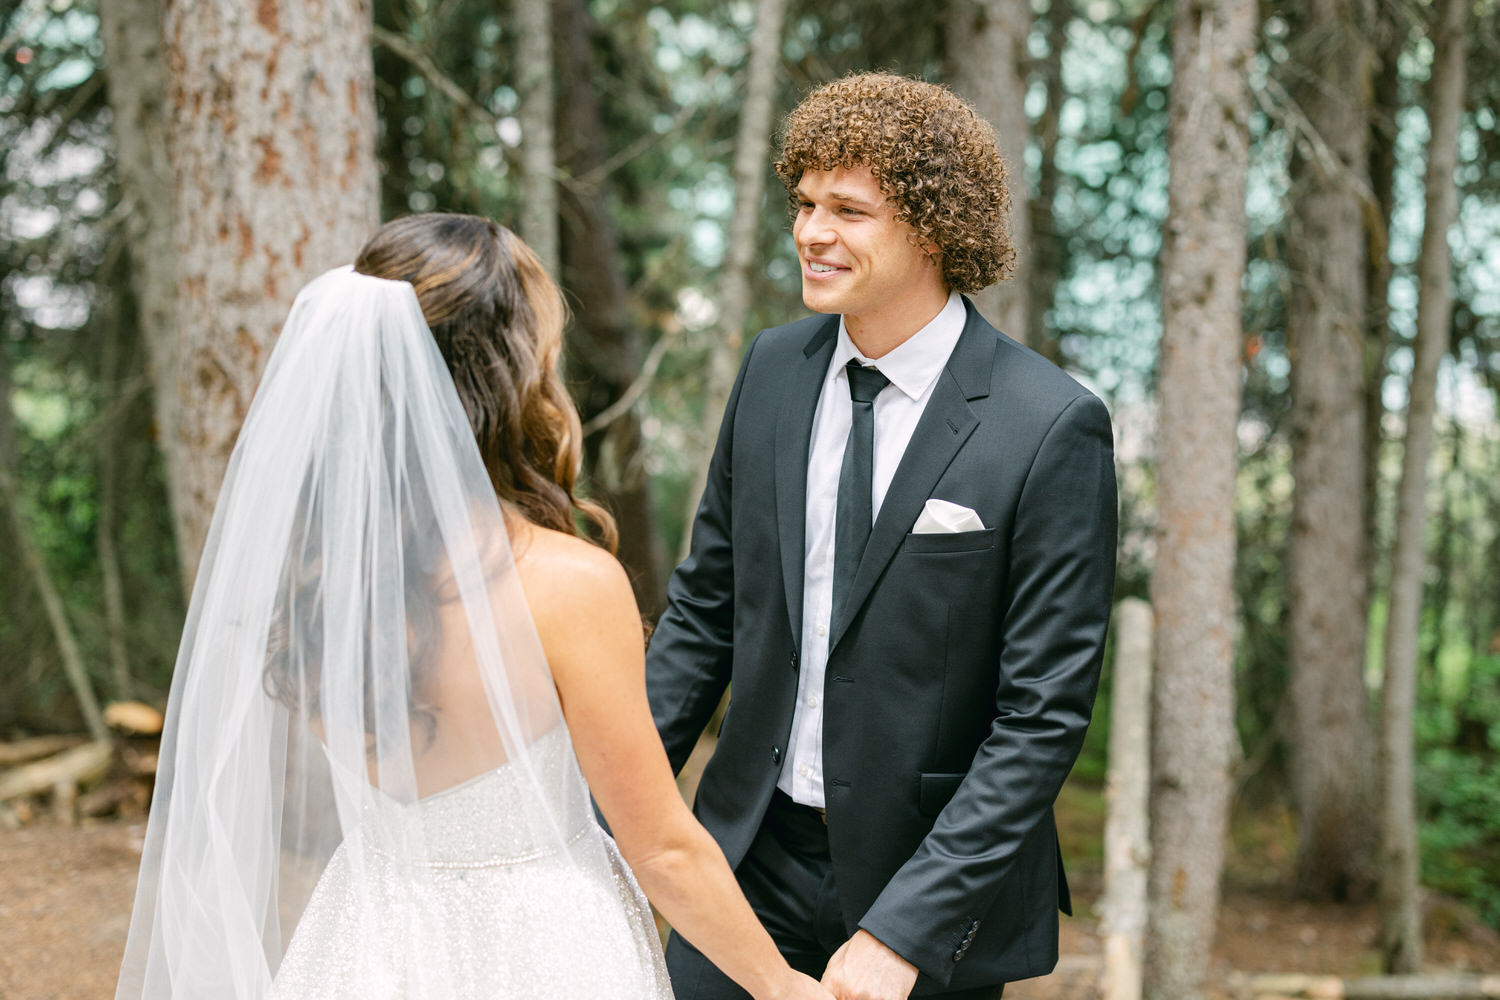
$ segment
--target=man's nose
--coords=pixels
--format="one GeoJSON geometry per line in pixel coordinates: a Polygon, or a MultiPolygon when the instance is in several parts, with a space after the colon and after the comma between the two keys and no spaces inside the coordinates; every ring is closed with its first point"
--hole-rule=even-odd
{"type": "Polygon", "coordinates": [[[836,241],[836,232],[831,224],[833,218],[832,214],[815,206],[803,218],[796,234],[796,241],[803,246],[824,245],[836,241]]]}

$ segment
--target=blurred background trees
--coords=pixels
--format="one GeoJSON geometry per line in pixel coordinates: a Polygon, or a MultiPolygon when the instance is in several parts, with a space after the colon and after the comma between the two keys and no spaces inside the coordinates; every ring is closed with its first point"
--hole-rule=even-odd
{"type": "MultiPolygon", "coordinates": [[[[1167,428],[1163,330],[1173,322],[1172,283],[1202,260],[1166,246],[1169,219],[1176,7],[1165,0],[953,0],[937,5],[889,1],[379,0],[308,0],[229,6],[146,0],[18,0],[0,13],[0,462],[0,739],[88,728],[88,701],[164,697],[194,560],[228,446],[290,297],[307,277],[347,259],[378,218],[434,209],[485,213],[555,246],[558,273],[573,312],[565,370],[585,420],[587,483],[620,517],[622,553],[644,611],[659,611],[721,405],[721,379],[756,330],[803,314],[785,204],[767,155],[750,156],[805,90],[849,70],[881,68],[949,83],[995,122],[1016,183],[1017,278],[982,300],[991,318],[1098,390],[1115,414],[1122,496],[1119,596],[1150,597],[1153,571],[1180,541],[1156,512],[1195,467],[1167,428]]],[[[1496,0],[1459,0],[1468,22],[1458,41],[1437,47],[1437,0],[1263,0],[1250,44],[1240,317],[1203,319],[1235,361],[1232,490],[1180,515],[1233,525],[1231,794],[1235,819],[1288,811],[1300,832],[1289,876],[1305,893],[1357,899],[1372,892],[1381,864],[1376,771],[1387,620],[1414,587],[1416,656],[1409,709],[1422,883],[1462,897],[1496,927],[1500,920],[1500,430],[1500,31],[1496,0]],[[1451,166],[1430,182],[1449,187],[1454,221],[1424,242],[1425,172],[1440,136],[1434,71],[1463,58],[1451,166]],[[1433,429],[1415,557],[1392,558],[1410,406],[1433,429]],[[1453,303],[1418,365],[1419,317],[1445,284],[1453,303]],[[1430,292],[1422,257],[1447,252],[1452,276],[1430,292]]],[[[1105,693],[1077,779],[1097,783],[1102,772],[1109,701],[1105,693]]],[[[1217,3],[1184,3],[1210,33],[1217,3]]]]}

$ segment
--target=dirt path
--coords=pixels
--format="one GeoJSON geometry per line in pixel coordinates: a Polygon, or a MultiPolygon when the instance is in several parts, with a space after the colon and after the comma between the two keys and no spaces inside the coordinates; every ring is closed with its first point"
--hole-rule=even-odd
{"type": "MultiPolygon", "coordinates": [[[[112,995],[127,929],[143,830],[141,823],[106,823],[73,829],[38,824],[15,831],[0,830],[0,1000],[108,1000],[112,995]]],[[[1231,970],[1366,974],[1376,971],[1375,939],[1378,917],[1374,906],[1343,907],[1290,900],[1273,888],[1231,885],[1226,895],[1214,968],[1221,980],[1231,970]]],[[[1090,904],[1097,893],[1097,882],[1083,873],[1074,879],[1080,916],[1063,922],[1062,960],[1053,975],[1006,988],[1006,1000],[1093,1000],[1099,996],[1096,984],[1100,946],[1090,904]]],[[[1439,903],[1429,908],[1428,965],[1434,970],[1500,972],[1500,934],[1478,925],[1461,907],[1439,903]]]]}
{"type": "Polygon", "coordinates": [[[71,829],[38,824],[14,831],[0,830],[0,1000],[108,1000],[113,994],[129,922],[144,825],[109,824],[71,829]]]}

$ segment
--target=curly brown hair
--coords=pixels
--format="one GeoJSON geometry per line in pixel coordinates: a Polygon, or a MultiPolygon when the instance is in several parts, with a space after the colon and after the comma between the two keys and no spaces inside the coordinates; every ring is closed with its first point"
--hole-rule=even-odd
{"type": "Polygon", "coordinates": [[[978,116],[971,106],[945,87],[893,74],[863,73],[843,77],[810,93],[786,119],[775,169],[787,188],[794,213],[799,200],[795,190],[805,172],[867,166],[897,212],[896,219],[913,227],[913,245],[937,244],[944,280],[950,289],[972,294],[1013,272],[1016,252],[1010,237],[1008,173],[991,125],[978,116]]]}

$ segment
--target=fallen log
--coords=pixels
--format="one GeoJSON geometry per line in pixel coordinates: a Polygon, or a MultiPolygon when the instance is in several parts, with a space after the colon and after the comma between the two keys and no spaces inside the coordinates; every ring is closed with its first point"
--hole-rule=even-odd
{"type": "Polygon", "coordinates": [[[12,767],[55,754],[79,745],[87,741],[87,737],[79,735],[55,735],[29,738],[0,744],[0,767],[12,767]]]}
{"type": "Polygon", "coordinates": [[[1429,974],[1357,977],[1347,979],[1335,976],[1295,974],[1240,974],[1235,976],[1234,992],[1239,996],[1261,1000],[1489,1000],[1500,997],[1500,975],[1429,974]]]}
{"type": "Polygon", "coordinates": [[[53,791],[61,782],[75,786],[101,779],[109,770],[113,757],[113,747],[108,741],[96,741],[73,748],[44,759],[23,765],[0,775],[0,802],[53,791]]]}
{"type": "Polygon", "coordinates": [[[137,735],[158,735],[163,731],[164,721],[162,713],[154,707],[138,701],[112,702],[104,707],[104,721],[114,729],[137,735]]]}
{"type": "Polygon", "coordinates": [[[145,814],[150,799],[150,786],[138,779],[131,777],[123,777],[107,781],[88,792],[78,796],[76,802],[76,812],[79,817],[94,818],[114,814],[137,816],[145,814]]]}
{"type": "Polygon", "coordinates": [[[71,827],[77,825],[78,819],[76,808],[78,796],[77,783],[64,778],[54,784],[52,792],[52,811],[54,819],[62,825],[71,827]]]}
{"type": "Polygon", "coordinates": [[[133,775],[141,778],[154,779],[158,765],[158,752],[154,749],[140,749],[127,745],[122,748],[121,754],[127,770],[133,775]]]}

